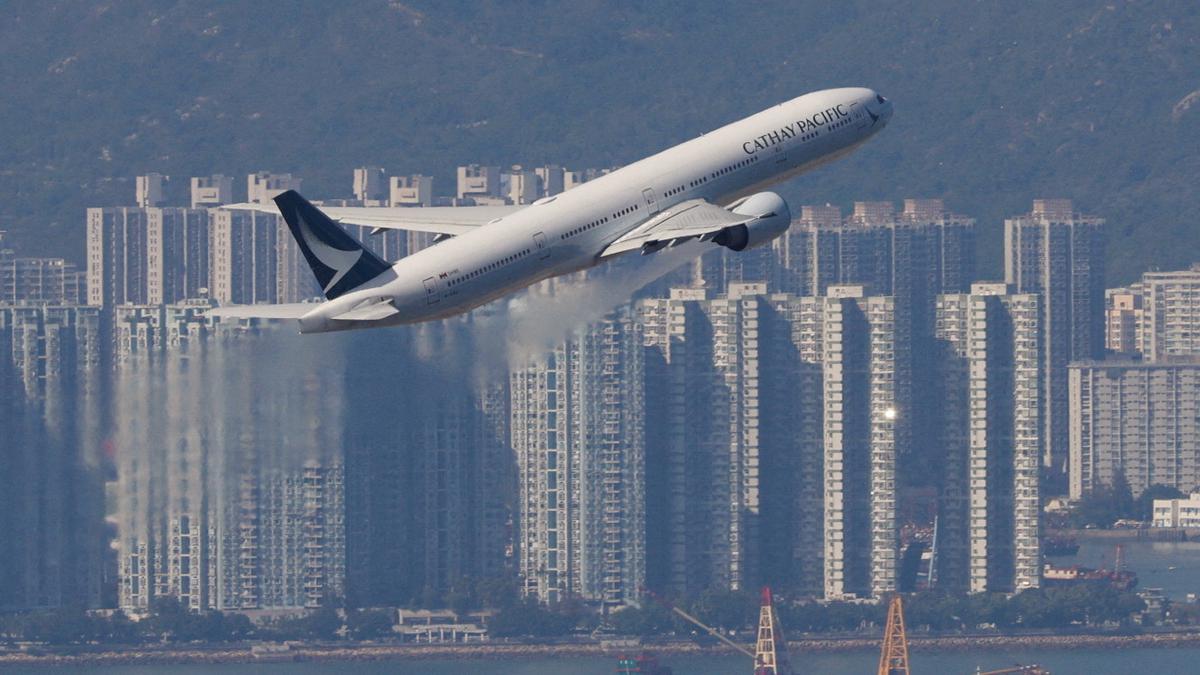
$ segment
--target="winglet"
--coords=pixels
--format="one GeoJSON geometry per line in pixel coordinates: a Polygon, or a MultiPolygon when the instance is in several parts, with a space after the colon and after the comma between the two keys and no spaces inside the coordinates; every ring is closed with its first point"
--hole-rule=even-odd
{"type": "Polygon", "coordinates": [[[389,269],[389,265],[365,248],[322,212],[292,189],[275,196],[274,200],[322,289],[326,298],[332,300],[362,285],[389,269]]]}

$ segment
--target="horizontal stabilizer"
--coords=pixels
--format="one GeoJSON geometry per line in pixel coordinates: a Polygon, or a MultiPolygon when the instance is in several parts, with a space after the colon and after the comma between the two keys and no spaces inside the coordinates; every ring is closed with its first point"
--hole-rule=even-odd
{"type": "Polygon", "coordinates": [[[365,321],[381,320],[400,313],[390,302],[381,302],[356,308],[342,314],[332,317],[336,320],[365,321]]]}
{"type": "Polygon", "coordinates": [[[205,315],[222,318],[248,318],[271,319],[298,319],[319,306],[319,303],[293,303],[287,304],[230,305],[209,310],[205,315]]]}

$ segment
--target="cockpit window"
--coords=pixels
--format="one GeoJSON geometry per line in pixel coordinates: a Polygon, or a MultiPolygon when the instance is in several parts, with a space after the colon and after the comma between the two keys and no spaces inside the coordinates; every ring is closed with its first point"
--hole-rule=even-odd
{"type": "Polygon", "coordinates": [[[886,99],[880,95],[877,94],[876,98],[878,103],[883,105],[886,101],[886,99]]]}

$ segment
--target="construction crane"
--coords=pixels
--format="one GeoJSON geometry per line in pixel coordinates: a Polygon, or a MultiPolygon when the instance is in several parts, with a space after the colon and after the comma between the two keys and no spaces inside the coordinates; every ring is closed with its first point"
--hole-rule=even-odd
{"type": "Polygon", "coordinates": [[[786,644],[778,618],[774,610],[772,593],[769,587],[763,587],[754,661],[755,665],[754,675],[783,675],[792,673],[787,655],[786,644]]]}
{"type": "Polygon", "coordinates": [[[1018,665],[1013,667],[996,670],[982,671],[977,668],[976,675],[1051,675],[1050,671],[1043,668],[1035,664],[1031,665],[1018,665]]]}
{"type": "Polygon", "coordinates": [[[901,595],[894,595],[889,604],[886,623],[878,670],[878,675],[910,675],[907,641],[906,637],[901,595]]]}
{"type": "Polygon", "coordinates": [[[751,651],[728,638],[715,629],[706,625],[698,619],[652,591],[643,587],[641,590],[648,596],[677,615],[698,627],[728,646],[753,659],[754,667],[754,675],[793,675],[787,655],[786,644],[778,618],[774,610],[772,593],[768,587],[763,589],[755,651],[751,651]]]}

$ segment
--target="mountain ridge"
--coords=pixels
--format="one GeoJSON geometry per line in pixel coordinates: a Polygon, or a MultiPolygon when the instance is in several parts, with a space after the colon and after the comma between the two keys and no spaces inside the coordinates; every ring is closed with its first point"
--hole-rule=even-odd
{"type": "Polygon", "coordinates": [[[736,7],[708,0],[677,6],[609,4],[589,0],[563,5],[529,0],[504,3],[368,1],[343,5],[237,2],[212,5],[156,0],[102,3],[16,1],[0,30],[0,129],[0,229],[8,229],[24,253],[83,258],[84,207],[131,203],[134,175],[153,171],[173,176],[172,201],[184,200],[187,176],[220,173],[239,177],[256,170],[290,171],[305,179],[305,193],[314,198],[345,196],[352,167],[375,163],[395,174],[432,173],[445,191],[458,163],[557,163],[573,167],[620,165],[807,91],[850,84],[874,87],[896,102],[896,117],[883,134],[847,159],[790,182],[779,190],[793,205],[866,199],[943,198],[950,208],[980,221],[983,275],[998,276],[1002,218],[1026,212],[1033,198],[1061,196],[1110,223],[1110,285],[1131,280],[1145,268],[1186,266],[1200,247],[1196,182],[1200,174],[1200,7],[1186,1],[1017,4],[939,0],[905,8],[855,0],[837,5],[772,1],[736,7]]]}

